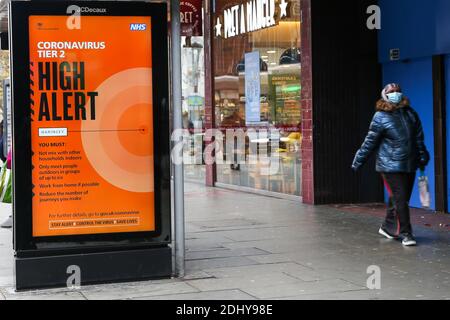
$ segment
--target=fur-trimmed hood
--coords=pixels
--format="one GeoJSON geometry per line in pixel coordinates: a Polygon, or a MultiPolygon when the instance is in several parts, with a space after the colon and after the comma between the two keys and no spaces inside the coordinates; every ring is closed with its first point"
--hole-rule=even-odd
{"type": "Polygon", "coordinates": [[[410,106],[410,102],[408,98],[407,97],[403,97],[402,101],[398,104],[397,105],[384,100],[385,99],[380,99],[376,104],[376,111],[392,112],[396,110],[401,108],[410,106]]]}

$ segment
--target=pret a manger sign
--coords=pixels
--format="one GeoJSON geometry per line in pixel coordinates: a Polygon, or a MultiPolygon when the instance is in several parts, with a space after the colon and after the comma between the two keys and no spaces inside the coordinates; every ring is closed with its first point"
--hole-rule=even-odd
{"type": "Polygon", "coordinates": [[[181,30],[181,36],[203,36],[202,27],[202,0],[187,0],[185,1],[180,1],[180,8],[181,30]]]}
{"type": "Polygon", "coordinates": [[[289,0],[282,0],[278,1],[272,0],[251,0],[244,3],[236,5],[223,11],[223,18],[217,17],[215,29],[216,31],[216,37],[221,36],[225,38],[225,39],[271,27],[276,25],[278,21],[286,17],[287,17],[287,9],[289,4],[289,0]]]}

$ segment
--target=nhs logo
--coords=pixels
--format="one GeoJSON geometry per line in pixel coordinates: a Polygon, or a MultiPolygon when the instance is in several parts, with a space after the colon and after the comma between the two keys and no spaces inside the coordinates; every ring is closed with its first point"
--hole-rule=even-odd
{"type": "Polygon", "coordinates": [[[145,31],[147,27],[147,25],[146,24],[138,23],[133,23],[131,24],[130,25],[130,30],[133,31],[145,31]]]}

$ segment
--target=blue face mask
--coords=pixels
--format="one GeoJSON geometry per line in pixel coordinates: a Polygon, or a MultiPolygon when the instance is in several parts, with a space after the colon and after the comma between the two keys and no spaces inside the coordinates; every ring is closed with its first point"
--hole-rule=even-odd
{"type": "Polygon", "coordinates": [[[403,94],[400,92],[393,92],[393,93],[386,94],[388,98],[391,103],[397,104],[401,102],[403,98],[403,94]]]}

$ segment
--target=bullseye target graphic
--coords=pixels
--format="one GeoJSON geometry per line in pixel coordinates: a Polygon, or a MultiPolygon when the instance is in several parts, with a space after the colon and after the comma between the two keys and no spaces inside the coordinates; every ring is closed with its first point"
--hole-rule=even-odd
{"type": "Polygon", "coordinates": [[[143,193],[154,191],[154,175],[153,132],[152,128],[153,124],[152,68],[134,68],[117,73],[106,80],[97,88],[98,96],[96,103],[96,121],[83,121],[81,128],[81,137],[84,150],[87,157],[94,170],[105,180],[116,187],[127,191],[143,193]]]}

